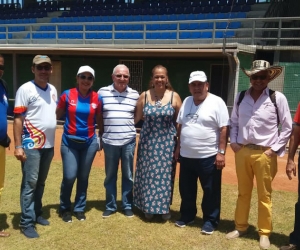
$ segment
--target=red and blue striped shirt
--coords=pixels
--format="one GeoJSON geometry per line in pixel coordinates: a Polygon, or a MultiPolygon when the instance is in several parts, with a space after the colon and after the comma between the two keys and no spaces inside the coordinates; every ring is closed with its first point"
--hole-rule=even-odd
{"type": "Polygon", "coordinates": [[[66,115],[64,127],[64,135],[75,135],[87,139],[92,139],[95,135],[96,119],[96,115],[101,113],[102,107],[102,98],[96,92],[92,91],[86,96],[84,97],[80,94],[77,88],[73,88],[65,91],[61,94],[57,107],[66,111],[66,115]]]}

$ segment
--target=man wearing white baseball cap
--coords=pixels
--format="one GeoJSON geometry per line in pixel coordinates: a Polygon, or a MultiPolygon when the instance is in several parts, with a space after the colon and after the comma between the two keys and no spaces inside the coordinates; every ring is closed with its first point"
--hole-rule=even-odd
{"type": "Polygon", "coordinates": [[[189,83],[189,90],[192,95],[186,98],[183,102],[177,118],[178,128],[178,142],[175,153],[175,159],[180,160],[180,166],[179,187],[181,198],[181,206],[180,208],[181,216],[179,220],[174,223],[177,227],[183,227],[194,222],[197,211],[196,198],[197,200],[197,182],[199,178],[203,191],[202,207],[203,217],[203,225],[200,233],[209,235],[213,233],[219,223],[220,219],[221,189],[221,176],[222,170],[225,166],[225,153],[227,141],[227,134],[229,122],[229,117],[227,108],[225,102],[219,97],[213,94],[209,93],[209,85],[206,74],[202,71],[195,71],[190,74],[189,83]]]}

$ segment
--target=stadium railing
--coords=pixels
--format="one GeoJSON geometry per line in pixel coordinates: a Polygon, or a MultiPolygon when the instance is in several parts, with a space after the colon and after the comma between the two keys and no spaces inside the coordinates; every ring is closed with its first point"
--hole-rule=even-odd
{"type": "Polygon", "coordinates": [[[285,45],[290,41],[296,41],[300,42],[300,37],[294,35],[300,33],[300,27],[292,27],[287,24],[300,20],[300,17],[277,17],[275,18],[246,18],[224,19],[198,20],[158,21],[118,22],[84,22],[68,23],[64,22],[60,23],[42,23],[18,24],[4,24],[0,25],[0,44],[92,44],[120,44],[120,41],[125,44],[164,44],[221,43],[223,38],[227,38],[227,42],[237,42],[249,45],[266,45],[270,43],[277,45],[285,45]],[[276,25],[274,25],[270,28],[262,26],[269,21],[276,25]],[[268,36],[263,36],[267,32],[268,36]]]}

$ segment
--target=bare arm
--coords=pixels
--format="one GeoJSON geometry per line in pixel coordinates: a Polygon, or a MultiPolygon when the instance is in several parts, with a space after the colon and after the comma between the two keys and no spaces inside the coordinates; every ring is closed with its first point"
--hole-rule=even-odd
{"type": "Polygon", "coordinates": [[[289,179],[291,180],[292,178],[292,172],[295,177],[296,175],[296,165],[294,161],[294,157],[298,147],[300,140],[300,125],[298,124],[294,124],[292,130],[292,132],[289,143],[289,150],[287,163],[286,168],[286,173],[289,179]]]}
{"type": "Polygon", "coordinates": [[[62,118],[65,113],[65,110],[60,108],[57,108],[56,111],[56,119],[58,120],[62,118]]]}
{"type": "MultiPolygon", "coordinates": [[[[220,128],[220,136],[218,148],[224,150],[226,149],[228,139],[228,135],[229,131],[228,126],[225,126],[220,128]]],[[[216,160],[215,165],[216,163],[217,169],[223,169],[221,168],[225,167],[225,155],[220,153],[217,153],[216,160]]]]}
{"type": "Polygon", "coordinates": [[[179,111],[181,107],[182,103],[180,96],[179,97],[178,93],[174,92],[173,99],[173,107],[175,110],[174,118],[175,120],[176,121],[179,111]]]}
{"type": "Polygon", "coordinates": [[[180,154],[180,141],[181,129],[182,125],[181,124],[177,124],[177,143],[174,155],[175,160],[178,161],[180,154]]]}
{"type": "Polygon", "coordinates": [[[145,102],[145,92],[143,92],[140,96],[137,102],[137,104],[135,110],[134,123],[137,124],[143,117],[143,109],[145,102]]]}
{"type": "Polygon", "coordinates": [[[102,112],[101,114],[97,114],[96,117],[96,121],[98,126],[99,132],[99,136],[103,137],[102,136],[104,131],[103,118],[102,112]]]}
{"type": "Polygon", "coordinates": [[[24,151],[22,147],[22,138],[21,140],[23,127],[24,117],[20,114],[15,114],[13,126],[13,130],[15,147],[14,154],[17,159],[21,161],[25,161],[26,160],[26,156],[24,151]]]}

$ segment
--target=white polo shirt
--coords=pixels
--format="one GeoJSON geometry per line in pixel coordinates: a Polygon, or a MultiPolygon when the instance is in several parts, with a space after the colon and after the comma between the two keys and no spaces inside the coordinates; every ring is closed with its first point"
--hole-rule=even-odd
{"type": "Polygon", "coordinates": [[[134,121],[134,114],[137,101],[139,97],[139,93],[131,88],[127,86],[124,92],[120,93],[114,87],[112,83],[111,85],[99,89],[98,94],[100,94],[102,98],[103,102],[103,114],[104,132],[102,138],[103,142],[107,144],[114,145],[118,146],[127,144],[136,137],[136,131],[134,121]]]}

